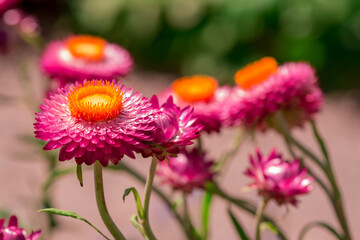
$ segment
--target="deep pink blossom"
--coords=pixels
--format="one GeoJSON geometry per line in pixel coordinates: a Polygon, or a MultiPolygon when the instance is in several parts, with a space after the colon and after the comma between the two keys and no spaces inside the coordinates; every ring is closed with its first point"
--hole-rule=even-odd
{"type": "Polygon", "coordinates": [[[21,228],[18,227],[18,223],[17,218],[16,216],[11,216],[9,220],[8,225],[7,227],[4,226],[5,220],[4,218],[0,220],[0,240],[37,240],[42,232],[39,230],[35,232],[33,232],[29,235],[27,235],[25,230],[21,228]]]}
{"type": "Polygon", "coordinates": [[[213,161],[208,161],[205,159],[206,155],[204,152],[199,152],[196,148],[190,151],[185,149],[180,152],[177,157],[170,157],[168,161],[166,160],[159,163],[156,173],[161,179],[163,183],[169,184],[176,190],[181,190],[185,192],[191,192],[195,188],[202,188],[205,186],[206,182],[211,181],[214,175],[214,171],[211,169],[214,163],[213,161]]]}
{"type": "Polygon", "coordinates": [[[259,150],[256,151],[256,156],[250,156],[250,160],[251,166],[246,170],[245,174],[254,180],[249,186],[254,189],[258,190],[259,195],[276,200],[278,204],[290,203],[296,205],[297,201],[296,197],[299,195],[305,194],[312,190],[313,177],[307,176],[307,171],[304,167],[300,167],[300,163],[297,159],[292,162],[285,161],[279,153],[278,154],[275,149],[267,156],[263,156],[259,150]]]}
{"type": "Polygon", "coordinates": [[[194,113],[197,117],[199,122],[205,126],[203,130],[209,133],[214,132],[219,132],[222,126],[224,121],[229,115],[227,106],[230,94],[232,90],[229,86],[218,87],[217,84],[211,88],[203,88],[204,85],[210,81],[218,82],[209,76],[195,75],[194,76],[186,77],[176,80],[171,88],[167,88],[158,95],[161,102],[163,102],[170,96],[172,96],[175,104],[182,108],[189,106],[194,107],[194,113]],[[184,87],[184,89],[190,89],[184,94],[186,97],[178,95],[184,87]],[[181,85],[175,87],[174,85],[177,81],[181,81],[185,79],[181,85]]]}
{"type": "Polygon", "coordinates": [[[115,44],[106,42],[105,40],[98,37],[78,35],[74,36],[70,36],[63,40],[57,40],[48,44],[41,58],[41,68],[47,75],[59,81],[60,86],[63,86],[67,83],[73,83],[77,81],[81,82],[87,79],[98,79],[109,80],[126,75],[132,68],[133,64],[133,59],[127,51],[121,47],[115,44]]]}
{"type": "Polygon", "coordinates": [[[36,123],[34,125],[36,138],[49,142],[45,145],[44,150],[49,150],[60,148],[59,160],[64,161],[74,158],[78,164],[86,163],[88,165],[92,165],[98,159],[104,167],[109,164],[109,160],[116,165],[124,155],[135,158],[134,152],[139,152],[148,145],[143,142],[151,142],[155,137],[154,133],[158,128],[155,121],[156,115],[147,98],[141,96],[139,92],[133,94],[133,88],[127,88],[119,83],[106,81],[86,81],[81,84],[77,83],[68,85],[64,88],[58,89],[57,93],[52,93],[49,99],[45,99],[45,104],[41,105],[42,112],[37,113],[36,123]]]}
{"type": "Polygon", "coordinates": [[[277,111],[282,111],[287,121],[290,126],[301,126],[305,121],[313,119],[315,114],[320,110],[323,102],[323,95],[318,85],[317,78],[314,70],[309,64],[300,62],[301,63],[287,63],[279,67],[276,72],[272,74],[261,82],[254,85],[245,90],[238,86],[234,88],[233,94],[231,97],[233,101],[228,106],[230,114],[226,125],[237,125],[241,124],[248,128],[255,127],[265,130],[274,123],[273,116],[277,111]]]}
{"type": "Polygon", "coordinates": [[[171,154],[175,154],[179,153],[181,147],[192,144],[192,140],[200,137],[199,132],[203,129],[203,125],[196,120],[198,119],[194,116],[192,108],[188,107],[181,109],[173,103],[173,98],[170,96],[165,103],[160,106],[157,96],[154,95],[150,101],[151,104],[156,113],[156,122],[159,128],[154,139],[149,147],[142,150],[142,155],[146,157],[154,155],[162,161],[165,157],[165,151],[171,154]]]}

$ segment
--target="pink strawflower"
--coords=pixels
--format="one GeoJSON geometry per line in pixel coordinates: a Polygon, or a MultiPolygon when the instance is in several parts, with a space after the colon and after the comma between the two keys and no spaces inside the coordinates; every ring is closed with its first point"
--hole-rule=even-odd
{"type": "Polygon", "coordinates": [[[160,129],[156,133],[155,139],[150,143],[149,147],[142,150],[143,157],[154,156],[154,155],[160,160],[164,159],[166,153],[177,154],[180,152],[180,148],[193,143],[192,140],[200,137],[199,132],[203,129],[203,125],[199,123],[193,113],[193,108],[188,107],[181,109],[173,103],[173,98],[170,96],[165,103],[160,106],[157,96],[154,95],[150,101],[152,107],[156,112],[156,122],[160,129]]]}
{"type": "Polygon", "coordinates": [[[228,97],[232,91],[231,88],[226,86],[222,87],[218,87],[217,80],[209,76],[197,75],[180,78],[174,81],[171,88],[166,89],[158,95],[162,103],[168,96],[172,96],[175,104],[182,108],[189,106],[193,106],[195,115],[198,117],[198,121],[204,125],[204,131],[209,133],[214,132],[219,132],[223,124],[224,119],[227,118],[228,114],[225,107],[228,103],[228,97]]]}
{"type": "Polygon", "coordinates": [[[281,110],[290,126],[301,126],[305,121],[313,119],[315,114],[320,110],[323,102],[323,95],[318,85],[317,78],[314,70],[309,64],[301,62],[299,63],[286,63],[278,68],[274,58],[264,58],[242,69],[235,75],[235,79],[239,86],[234,88],[232,97],[233,103],[228,105],[230,116],[227,125],[235,125],[242,124],[248,128],[257,127],[264,130],[274,123],[272,118],[274,113],[281,110]]]}
{"type": "Polygon", "coordinates": [[[33,232],[29,235],[27,235],[25,230],[21,228],[18,228],[18,221],[16,216],[11,216],[8,223],[8,227],[4,226],[5,219],[4,218],[0,219],[0,240],[37,240],[41,234],[41,230],[39,230],[35,232],[33,232]]]}
{"type": "Polygon", "coordinates": [[[259,150],[256,151],[256,156],[250,156],[251,167],[246,170],[245,174],[255,181],[249,185],[250,187],[258,190],[259,195],[276,200],[278,204],[290,203],[296,205],[297,201],[296,196],[307,193],[313,189],[311,184],[314,180],[313,177],[308,177],[306,168],[300,167],[300,163],[297,159],[292,162],[285,161],[279,153],[278,154],[274,148],[269,156],[263,156],[259,150]]]}
{"type": "Polygon", "coordinates": [[[54,93],[50,95],[50,99],[45,99],[45,104],[41,106],[42,112],[37,113],[36,123],[34,124],[36,137],[49,142],[45,145],[44,150],[49,150],[60,148],[59,161],[69,160],[75,157],[76,162],[80,164],[84,163],[91,166],[98,159],[103,166],[108,166],[109,160],[116,165],[124,155],[134,158],[134,152],[140,152],[142,148],[147,147],[144,142],[150,142],[155,138],[154,134],[158,128],[155,122],[156,116],[147,98],[143,97],[138,92],[133,95],[133,88],[127,88],[119,83],[99,80],[85,81],[82,83],[70,84],[54,93]]]}
{"type": "Polygon", "coordinates": [[[195,188],[203,188],[207,182],[212,181],[215,172],[211,169],[215,161],[207,161],[205,158],[206,153],[202,152],[200,153],[196,148],[190,151],[183,149],[180,154],[176,157],[170,157],[168,162],[167,160],[159,162],[158,168],[156,173],[161,179],[163,183],[170,184],[174,190],[181,190],[185,192],[189,193],[195,188]]]}
{"type": "Polygon", "coordinates": [[[81,82],[87,79],[96,79],[111,80],[117,77],[124,76],[132,69],[133,63],[133,59],[127,51],[121,47],[115,44],[106,42],[105,40],[99,37],[84,35],[76,35],[68,37],[64,40],[59,40],[51,42],[47,47],[41,59],[41,67],[47,75],[59,81],[60,86],[64,86],[65,84],[70,82],[73,83],[77,81],[81,82]]]}

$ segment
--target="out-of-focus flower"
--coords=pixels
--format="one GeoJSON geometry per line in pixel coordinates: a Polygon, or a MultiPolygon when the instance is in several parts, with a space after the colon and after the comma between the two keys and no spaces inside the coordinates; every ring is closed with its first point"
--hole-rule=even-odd
{"type": "Polygon", "coordinates": [[[50,99],[45,99],[45,104],[41,106],[42,112],[37,113],[36,123],[34,124],[36,137],[45,141],[50,141],[45,145],[44,150],[49,150],[60,148],[59,161],[71,160],[74,156],[76,161],[79,165],[83,163],[90,165],[99,160],[103,166],[108,166],[109,160],[116,165],[124,155],[134,158],[134,152],[140,152],[142,148],[146,147],[145,141],[149,142],[153,140],[154,134],[158,128],[155,122],[156,117],[155,112],[151,106],[148,99],[144,97],[139,93],[132,94],[133,88],[128,89],[119,83],[99,80],[92,81],[84,81],[83,83],[69,84],[64,88],[58,89],[57,93],[50,94],[50,99]]]}
{"type": "Polygon", "coordinates": [[[20,2],[20,0],[0,0],[0,16],[6,11],[9,9],[10,9],[16,5],[16,4],[20,2]]]}
{"type": "Polygon", "coordinates": [[[290,203],[296,205],[297,201],[296,196],[307,193],[313,189],[311,184],[313,181],[313,177],[308,177],[306,168],[300,167],[299,161],[295,160],[292,162],[285,161],[279,153],[278,154],[275,149],[267,156],[263,156],[258,149],[255,156],[250,156],[251,167],[246,170],[245,174],[254,180],[249,186],[258,190],[259,195],[276,200],[278,204],[290,203]]]}
{"type": "Polygon", "coordinates": [[[29,235],[27,235],[25,230],[20,228],[18,228],[18,224],[17,217],[15,216],[11,216],[9,220],[8,225],[7,227],[4,226],[5,220],[4,218],[0,220],[0,240],[37,240],[42,232],[39,230],[35,232],[33,232],[29,235]]]}
{"type": "Polygon", "coordinates": [[[203,125],[197,121],[197,118],[194,116],[193,111],[189,106],[181,110],[180,108],[173,103],[173,98],[170,96],[164,104],[160,106],[157,96],[154,95],[151,99],[150,102],[155,110],[156,108],[156,122],[159,128],[155,138],[148,148],[143,149],[142,152],[143,157],[154,155],[160,160],[164,159],[166,153],[175,154],[179,153],[181,147],[192,144],[192,140],[200,137],[199,132],[203,129],[203,125]]]}
{"type": "Polygon", "coordinates": [[[272,123],[272,117],[274,113],[281,110],[285,115],[286,120],[290,126],[301,126],[305,121],[313,118],[315,113],[319,111],[323,102],[323,95],[318,86],[317,80],[314,69],[308,63],[286,63],[278,68],[275,58],[266,57],[245,67],[237,72],[234,79],[239,86],[234,88],[232,98],[234,103],[228,105],[230,115],[229,119],[230,121],[229,125],[243,124],[247,127],[258,127],[264,130],[268,128],[272,123]]]}
{"type": "Polygon", "coordinates": [[[227,118],[228,114],[225,107],[228,104],[227,101],[231,91],[231,88],[226,86],[222,87],[218,87],[217,80],[209,76],[199,75],[195,75],[193,76],[185,77],[175,80],[170,88],[166,89],[161,93],[159,95],[160,100],[163,101],[169,96],[173,96],[175,104],[182,108],[190,105],[194,108],[194,112],[198,118],[198,121],[204,125],[204,130],[209,133],[214,131],[219,132],[222,125],[223,119],[227,118]]]}
{"type": "Polygon", "coordinates": [[[51,77],[59,81],[60,86],[63,86],[67,83],[82,82],[86,79],[96,79],[111,80],[117,77],[126,75],[132,68],[133,64],[133,60],[129,53],[126,50],[115,44],[109,43],[102,38],[88,35],[78,35],[74,36],[71,36],[63,40],[54,41],[48,45],[41,59],[41,66],[44,72],[51,77]]]}
{"type": "Polygon", "coordinates": [[[206,154],[203,152],[200,153],[196,148],[191,151],[185,149],[176,157],[170,157],[168,162],[167,160],[160,162],[157,169],[156,174],[162,179],[163,183],[167,183],[171,185],[175,190],[179,189],[185,192],[189,193],[195,188],[203,188],[207,182],[212,180],[214,173],[211,169],[214,163],[213,161],[206,161],[205,158],[206,154]]]}

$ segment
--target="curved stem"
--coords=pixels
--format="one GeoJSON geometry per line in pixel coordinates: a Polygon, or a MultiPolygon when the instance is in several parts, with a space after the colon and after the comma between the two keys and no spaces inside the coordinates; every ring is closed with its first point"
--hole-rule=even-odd
{"type": "MultiPolygon", "coordinates": [[[[154,186],[153,187],[154,191],[167,206],[171,211],[173,214],[175,218],[183,230],[186,235],[188,239],[192,239],[193,237],[191,232],[189,232],[185,225],[184,221],[178,212],[174,207],[172,203],[169,199],[161,190],[154,186]]],[[[145,178],[139,173],[135,170],[125,164],[120,162],[118,165],[114,166],[109,166],[105,169],[122,170],[129,174],[142,183],[145,184],[146,182],[145,178]]]]}
{"type": "Polygon", "coordinates": [[[117,227],[110,216],[106,205],[104,194],[103,182],[102,171],[102,166],[100,162],[96,161],[94,164],[94,178],[97,206],[100,214],[103,221],[107,228],[114,238],[116,240],[126,240],[126,239],[117,227]]]}
{"type": "Polygon", "coordinates": [[[260,227],[262,220],[264,212],[264,211],[269,200],[268,198],[263,198],[263,199],[258,207],[257,211],[256,212],[256,240],[260,240],[261,238],[261,234],[260,227]]]}
{"type": "Polygon", "coordinates": [[[144,208],[144,219],[142,220],[142,224],[144,228],[144,230],[146,234],[149,238],[151,240],[156,240],[156,238],[154,235],[150,226],[148,215],[149,213],[149,206],[152,189],[152,186],[155,174],[156,168],[158,161],[154,156],[152,159],[150,168],[147,180],[145,186],[144,208]]]}

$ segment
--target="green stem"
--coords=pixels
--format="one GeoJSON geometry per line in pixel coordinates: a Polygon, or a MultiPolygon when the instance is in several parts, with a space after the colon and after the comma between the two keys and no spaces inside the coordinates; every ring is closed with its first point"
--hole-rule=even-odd
{"type": "MultiPolygon", "coordinates": [[[[154,191],[167,206],[171,211],[173,214],[175,218],[183,230],[186,235],[188,239],[192,239],[193,237],[191,232],[189,232],[186,226],[184,221],[178,212],[177,212],[172,203],[169,199],[161,190],[154,186],[153,187],[154,191]]],[[[107,169],[122,170],[129,174],[139,181],[143,184],[147,183],[146,182],[145,178],[139,173],[138,172],[127,165],[123,163],[119,163],[118,165],[114,166],[108,166],[107,169]]]]}
{"type": "Polygon", "coordinates": [[[326,161],[326,165],[327,175],[332,188],[333,188],[333,203],[340,225],[341,225],[344,232],[344,239],[347,240],[351,240],[351,236],[344,210],[343,203],[340,190],[337,183],[331,163],[329,155],[326,147],[324,142],[317,129],[315,122],[312,121],[311,123],[314,135],[322,151],[324,157],[326,161]]]}
{"type": "Polygon", "coordinates": [[[260,227],[263,217],[264,211],[269,200],[268,198],[263,198],[263,199],[260,204],[256,212],[256,240],[260,240],[261,238],[261,234],[260,227]]]}
{"type": "Polygon", "coordinates": [[[158,161],[154,156],[152,159],[150,168],[147,180],[145,186],[144,208],[144,219],[142,220],[142,224],[144,228],[144,230],[146,234],[149,238],[151,240],[156,240],[156,238],[154,235],[150,226],[149,219],[149,206],[152,189],[153,182],[158,161]]]}
{"type": "Polygon", "coordinates": [[[116,240],[126,240],[126,239],[117,227],[110,216],[106,205],[104,194],[103,182],[102,171],[102,166],[100,162],[96,161],[94,164],[94,177],[95,189],[97,204],[98,209],[102,219],[107,228],[114,238],[116,240]]]}
{"type": "MultiPolygon", "coordinates": [[[[238,207],[253,215],[256,215],[256,206],[252,203],[244,199],[238,198],[231,196],[225,192],[218,186],[216,184],[212,184],[207,186],[207,191],[211,191],[214,194],[224,199],[238,207]]],[[[277,225],[274,220],[270,217],[266,215],[263,215],[264,220],[268,222],[271,222],[279,231],[278,235],[280,239],[284,240],[288,239],[277,225]]]]}
{"type": "Polygon", "coordinates": [[[198,143],[197,148],[198,146],[198,151],[201,152],[203,151],[203,146],[201,137],[202,136],[198,137],[197,141],[198,143]]]}

